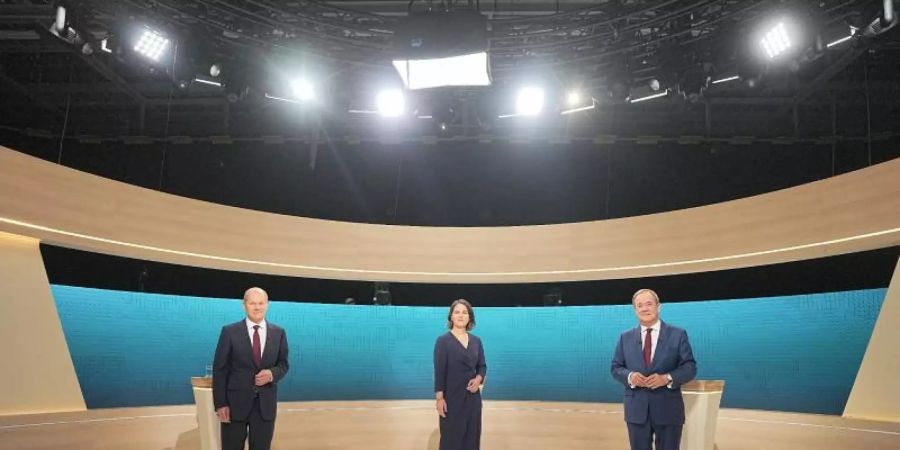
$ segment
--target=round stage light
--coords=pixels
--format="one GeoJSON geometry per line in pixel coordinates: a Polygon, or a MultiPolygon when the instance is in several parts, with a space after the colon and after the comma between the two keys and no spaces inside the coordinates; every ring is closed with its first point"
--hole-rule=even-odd
{"type": "Polygon", "coordinates": [[[521,89],[518,93],[516,101],[516,111],[518,115],[527,116],[535,116],[539,114],[543,108],[544,104],[544,90],[537,87],[526,87],[521,89]]]}
{"type": "Polygon", "coordinates": [[[384,89],[377,94],[376,99],[376,105],[380,114],[385,117],[397,117],[403,114],[405,110],[405,100],[403,92],[399,89],[384,89]]]}

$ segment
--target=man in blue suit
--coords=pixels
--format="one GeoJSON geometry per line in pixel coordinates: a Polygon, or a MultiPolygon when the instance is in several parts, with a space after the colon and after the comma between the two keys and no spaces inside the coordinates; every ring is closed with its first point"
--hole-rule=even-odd
{"type": "Polygon", "coordinates": [[[625,385],[624,408],[631,450],[650,450],[655,437],[655,450],[679,450],[683,424],[686,418],[680,386],[695,378],[696,366],[687,334],[684,330],[667,324],[659,319],[660,300],[657,294],[651,289],[641,289],[632,296],[632,303],[640,325],[622,333],[619,338],[611,366],[612,377],[625,385]]]}

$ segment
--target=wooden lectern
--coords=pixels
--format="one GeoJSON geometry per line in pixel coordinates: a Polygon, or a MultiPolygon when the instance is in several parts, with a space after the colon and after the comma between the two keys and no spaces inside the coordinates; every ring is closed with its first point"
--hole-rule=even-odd
{"type": "Polygon", "coordinates": [[[685,407],[685,420],[680,447],[685,450],[715,450],[715,436],[719,407],[725,383],[723,380],[694,380],[681,386],[685,407]]]}
{"type": "Polygon", "coordinates": [[[221,450],[220,435],[220,424],[214,408],[211,377],[192,377],[191,381],[193,393],[197,409],[197,418],[200,440],[200,446],[201,450],[221,450]]]}

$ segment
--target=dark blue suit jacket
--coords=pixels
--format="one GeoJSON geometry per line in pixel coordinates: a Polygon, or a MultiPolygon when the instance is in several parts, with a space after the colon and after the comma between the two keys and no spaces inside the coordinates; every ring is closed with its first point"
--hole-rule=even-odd
{"type": "Polygon", "coordinates": [[[643,346],[640,326],[627,330],[620,335],[611,366],[611,371],[614,378],[625,385],[624,405],[625,421],[641,425],[649,420],[654,424],[663,425],[683,425],[685,413],[680,386],[696,377],[696,365],[686,331],[662,322],[655,352],[650,367],[645,367],[642,350],[643,346]],[[627,376],[632,372],[638,372],[645,375],[669,373],[673,379],[672,388],[663,387],[653,390],[639,387],[632,389],[628,383],[627,376]]]}
{"type": "Polygon", "coordinates": [[[283,378],[289,369],[288,358],[288,345],[284,329],[268,321],[265,347],[260,364],[257,366],[253,359],[252,343],[244,320],[222,327],[213,363],[213,387],[214,407],[217,409],[224,406],[230,407],[232,421],[247,421],[255,397],[259,395],[260,405],[260,415],[266,420],[274,420],[277,412],[277,382],[283,378]],[[274,381],[259,387],[255,386],[255,375],[262,369],[272,370],[274,381]]]}

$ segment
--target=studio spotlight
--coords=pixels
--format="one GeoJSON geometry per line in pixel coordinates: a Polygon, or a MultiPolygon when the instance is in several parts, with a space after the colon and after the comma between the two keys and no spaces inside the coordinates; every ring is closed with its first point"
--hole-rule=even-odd
{"type": "Polygon", "coordinates": [[[160,59],[166,51],[170,43],[169,39],[154,31],[149,29],[144,29],[137,43],[134,47],[135,52],[155,62],[159,62],[160,59]]]}
{"type": "Polygon", "coordinates": [[[560,111],[560,115],[567,115],[596,108],[594,98],[590,95],[584,95],[580,90],[573,90],[567,94],[565,103],[567,108],[560,111]]]}
{"type": "Polygon", "coordinates": [[[56,11],[55,20],[50,26],[48,30],[51,34],[71,45],[80,45],[84,43],[84,37],[71,25],[67,15],[67,11],[65,7],[59,6],[56,11]]]}
{"type": "Polygon", "coordinates": [[[766,33],[763,36],[760,40],[760,44],[769,59],[773,59],[784,53],[793,46],[784,21],[780,21],[766,33]]]}
{"type": "Polygon", "coordinates": [[[582,98],[581,94],[578,90],[573,90],[568,93],[566,99],[566,103],[569,108],[573,108],[581,105],[582,98]]]}
{"type": "Polygon", "coordinates": [[[544,90],[537,87],[526,87],[519,90],[516,100],[515,107],[517,115],[526,116],[536,116],[542,111],[544,104],[544,90]]]}
{"type": "Polygon", "coordinates": [[[54,28],[58,31],[64,31],[67,21],[66,20],[66,8],[63,6],[58,6],[56,12],[54,24],[54,28]]]}
{"type": "Polygon", "coordinates": [[[312,83],[305,79],[298,79],[292,82],[291,86],[294,97],[302,101],[311,101],[315,99],[315,92],[314,87],[312,83]]]}
{"type": "Polygon", "coordinates": [[[376,106],[379,113],[385,117],[397,117],[402,115],[405,110],[405,100],[403,92],[399,89],[385,89],[379,92],[376,97],[376,106]]]}

